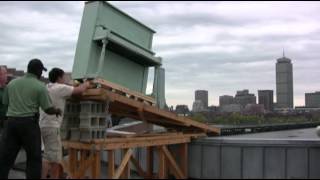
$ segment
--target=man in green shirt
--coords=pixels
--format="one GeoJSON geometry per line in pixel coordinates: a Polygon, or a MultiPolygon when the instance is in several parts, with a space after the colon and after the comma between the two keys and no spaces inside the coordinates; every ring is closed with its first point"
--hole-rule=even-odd
{"type": "Polygon", "coordinates": [[[26,179],[40,179],[41,177],[42,160],[41,153],[41,135],[38,121],[39,119],[39,107],[48,114],[57,116],[61,115],[61,110],[53,107],[46,87],[39,79],[41,78],[42,72],[47,70],[39,59],[32,59],[28,65],[28,71],[26,75],[10,82],[5,89],[3,97],[3,104],[9,106],[6,114],[7,120],[5,121],[4,130],[1,142],[0,153],[0,179],[8,179],[9,172],[15,161],[17,155],[21,147],[26,151],[27,158],[26,179]]]}
{"type": "Polygon", "coordinates": [[[4,89],[6,85],[7,79],[7,71],[5,66],[0,66],[0,135],[2,132],[4,121],[6,116],[7,106],[5,106],[2,102],[2,98],[4,91],[4,89]]]}

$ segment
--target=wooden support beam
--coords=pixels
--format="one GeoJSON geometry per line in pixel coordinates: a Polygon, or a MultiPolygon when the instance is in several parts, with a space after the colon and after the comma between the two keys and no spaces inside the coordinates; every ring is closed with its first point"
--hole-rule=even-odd
{"type": "Polygon", "coordinates": [[[132,149],[128,149],[122,161],[115,174],[113,177],[113,179],[119,179],[125,169],[125,168],[129,161],[133,153],[132,149]]]}
{"type": "Polygon", "coordinates": [[[180,164],[181,169],[185,179],[188,178],[188,144],[186,143],[180,145],[181,147],[179,148],[180,164]]]}
{"type": "Polygon", "coordinates": [[[161,146],[161,148],[160,148],[163,153],[167,159],[170,164],[171,168],[172,166],[172,171],[177,179],[183,179],[185,178],[183,173],[180,168],[177,164],[174,158],[170,152],[167,148],[166,146],[161,146]]]}
{"type": "Polygon", "coordinates": [[[112,179],[115,174],[115,155],[114,150],[108,150],[108,179],[112,179]]]}
{"type": "Polygon", "coordinates": [[[94,156],[92,153],[87,159],[86,156],[86,152],[83,150],[82,149],[81,154],[80,160],[81,158],[81,160],[79,164],[79,169],[75,170],[77,171],[75,172],[73,177],[77,179],[81,179],[84,178],[85,175],[87,171],[92,165],[94,162],[94,156]],[[83,156],[81,155],[85,155],[85,156],[83,156]]]}
{"type": "Polygon", "coordinates": [[[88,150],[92,150],[92,144],[94,144],[94,148],[97,150],[113,150],[120,149],[133,148],[142,147],[157,146],[174,144],[178,144],[189,143],[191,140],[190,135],[179,134],[175,135],[170,134],[169,136],[164,136],[166,135],[161,136],[147,137],[122,138],[112,138],[104,140],[94,140],[93,142],[89,143],[74,142],[68,141],[64,141],[62,145],[66,148],[70,147],[71,148],[81,149],[88,150]]]}
{"type": "MultiPolygon", "coordinates": [[[[120,177],[122,179],[129,179],[130,175],[130,160],[133,155],[132,154],[127,164],[126,165],[122,174],[120,177]]],[[[129,150],[127,149],[123,149],[123,154],[127,154],[125,153],[129,150]]]]}
{"type": "Polygon", "coordinates": [[[69,167],[69,169],[68,167],[70,174],[70,176],[73,177],[77,166],[77,157],[76,155],[77,151],[75,149],[71,148],[69,148],[69,165],[68,163],[69,167]]]}
{"type": "Polygon", "coordinates": [[[161,147],[159,147],[158,150],[158,157],[159,163],[158,178],[161,179],[167,179],[167,168],[165,155],[163,151],[162,152],[161,147]]]}
{"type": "Polygon", "coordinates": [[[132,155],[131,157],[131,161],[136,168],[137,172],[138,170],[138,175],[143,178],[146,178],[146,174],[140,165],[138,160],[136,160],[132,155]]]}
{"type": "Polygon", "coordinates": [[[94,152],[93,153],[93,160],[92,167],[91,171],[92,169],[91,176],[92,174],[92,179],[98,179],[100,178],[101,166],[100,151],[96,151],[94,152]]]}
{"type": "Polygon", "coordinates": [[[152,179],[153,177],[153,158],[154,160],[153,155],[153,147],[147,147],[146,150],[146,167],[147,171],[146,174],[147,178],[145,179],[152,179]]]}

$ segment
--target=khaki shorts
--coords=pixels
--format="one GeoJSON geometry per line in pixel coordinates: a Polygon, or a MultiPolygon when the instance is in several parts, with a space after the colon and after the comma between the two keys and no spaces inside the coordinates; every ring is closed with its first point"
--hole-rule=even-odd
{"type": "Polygon", "coordinates": [[[44,150],[43,158],[48,161],[50,162],[57,163],[61,163],[62,159],[62,144],[60,134],[60,129],[58,128],[41,128],[42,140],[43,140],[44,150]]]}

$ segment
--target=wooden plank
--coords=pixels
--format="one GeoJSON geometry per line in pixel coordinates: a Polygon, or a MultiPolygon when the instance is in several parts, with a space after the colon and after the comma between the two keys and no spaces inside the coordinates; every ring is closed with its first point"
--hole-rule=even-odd
{"type": "Polygon", "coordinates": [[[184,179],[188,178],[188,144],[184,143],[186,144],[181,144],[179,149],[180,163],[181,170],[184,176],[184,179]]]}
{"type": "Polygon", "coordinates": [[[156,146],[174,144],[178,144],[187,143],[191,141],[191,136],[196,136],[192,134],[188,135],[182,134],[174,135],[170,134],[166,136],[165,135],[161,136],[149,137],[145,137],[123,138],[114,138],[102,140],[95,140],[91,143],[76,142],[68,141],[63,141],[63,146],[66,148],[86,149],[89,150],[94,149],[98,150],[103,147],[103,150],[108,150],[117,149],[141,147],[156,146]]]}
{"type": "Polygon", "coordinates": [[[117,149],[133,148],[142,147],[155,146],[164,145],[179,144],[184,143],[188,143],[190,142],[190,138],[183,138],[179,139],[163,140],[159,140],[155,142],[151,141],[144,142],[140,142],[122,143],[117,143],[107,144],[101,145],[104,150],[117,149]]]}
{"type": "Polygon", "coordinates": [[[161,148],[160,148],[163,153],[166,157],[169,163],[170,163],[170,167],[172,167],[172,169],[171,169],[177,179],[183,179],[185,178],[183,173],[179,166],[177,164],[175,160],[170,152],[167,148],[166,146],[161,146],[161,148]]]}
{"type": "Polygon", "coordinates": [[[167,169],[165,155],[163,151],[162,151],[160,147],[158,149],[158,157],[159,157],[158,159],[159,163],[158,178],[161,179],[167,179],[167,169]]]}
{"type": "Polygon", "coordinates": [[[140,165],[138,160],[136,160],[132,155],[131,157],[131,161],[136,168],[137,172],[138,170],[138,175],[143,178],[146,178],[146,174],[140,165]]]}
{"type": "MultiPolygon", "coordinates": [[[[84,177],[87,171],[92,165],[94,161],[94,157],[93,154],[89,154],[91,155],[87,158],[83,158],[81,157],[81,162],[80,160],[79,166],[79,170],[78,168],[74,174],[74,178],[79,179],[85,178],[84,177]]],[[[81,156],[84,155],[81,152],[81,156]]]]}
{"type": "Polygon", "coordinates": [[[71,177],[74,177],[74,175],[76,168],[77,165],[76,160],[77,160],[76,157],[76,153],[77,153],[75,149],[71,148],[68,149],[69,153],[69,164],[68,162],[69,168],[68,167],[70,174],[71,177]]]}
{"type": "Polygon", "coordinates": [[[121,175],[125,169],[125,167],[129,161],[133,153],[132,149],[128,149],[128,150],[125,155],[120,165],[116,171],[115,176],[114,174],[113,179],[119,179],[121,175]]]}
{"type": "Polygon", "coordinates": [[[114,150],[108,150],[108,179],[112,179],[115,173],[115,155],[114,150]]]}
{"type": "Polygon", "coordinates": [[[93,157],[92,169],[90,170],[92,170],[91,175],[92,175],[92,179],[100,179],[101,166],[100,151],[96,151],[92,154],[94,154],[93,157]]]}
{"type": "Polygon", "coordinates": [[[138,98],[142,99],[149,102],[155,103],[155,99],[149,96],[147,96],[141,93],[134,91],[131,90],[122,86],[111,82],[103,79],[98,79],[94,80],[95,83],[99,83],[100,84],[104,87],[108,88],[112,88],[120,91],[132,96],[134,96],[138,98]]]}
{"type": "Polygon", "coordinates": [[[69,165],[68,160],[62,160],[61,164],[63,168],[63,171],[69,175],[71,174],[69,169],[69,165]]]}
{"type": "Polygon", "coordinates": [[[147,147],[146,150],[146,164],[147,170],[146,174],[147,178],[145,179],[152,179],[153,177],[153,147],[147,147]]]}
{"type": "MultiPolygon", "coordinates": [[[[122,179],[129,179],[130,175],[130,159],[129,162],[126,164],[122,174],[120,177],[122,179]]],[[[127,149],[123,149],[123,154],[127,154],[125,153],[129,150],[127,149]]],[[[130,158],[131,160],[132,155],[130,158]]]]}
{"type": "Polygon", "coordinates": [[[126,143],[135,142],[145,141],[152,140],[159,140],[168,139],[179,138],[183,138],[187,137],[188,138],[192,135],[186,134],[185,134],[173,132],[174,133],[166,133],[162,135],[159,135],[157,134],[153,136],[152,135],[149,137],[141,137],[123,138],[112,138],[104,140],[100,139],[95,139],[94,138],[93,143],[98,144],[100,143],[105,144],[107,141],[107,143],[116,142],[126,143]]]}

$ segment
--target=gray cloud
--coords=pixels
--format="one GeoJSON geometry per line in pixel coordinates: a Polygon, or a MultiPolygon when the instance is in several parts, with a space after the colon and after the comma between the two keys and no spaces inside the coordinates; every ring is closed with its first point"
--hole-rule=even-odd
{"type": "MultiPolygon", "coordinates": [[[[153,49],[158,56],[162,56],[166,70],[166,94],[169,105],[184,104],[191,106],[195,89],[209,89],[209,103],[217,105],[219,96],[225,94],[234,95],[236,90],[247,89],[256,94],[258,89],[275,89],[275,67],[276,59],[282,56],[282,49],[285,48],[286,55],[293,60],[294,73],[295,105],[304,105],[304,93],[320,90],[320,83],[315,80],[319,77],[320,59],[320,23],[319,2],[110,2],[115,6],[157,31],[154,38],[153,49]]],[[[84,3],[85,2],[0,2],[0,64],[7,64],[24,70],[29,58],[38,57],[44,60],[49,69],[56,66],[71,71],[84,3]]],[[[153,77],[150,76],[149,86],[153,77]]]]}

